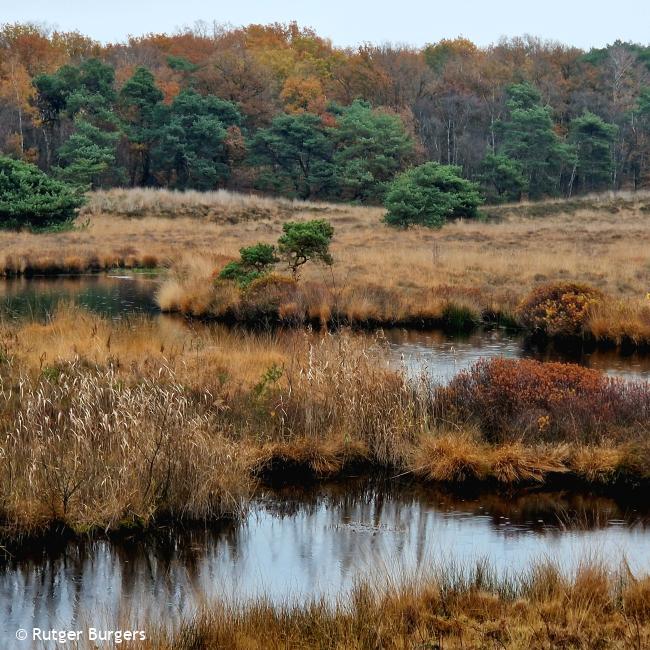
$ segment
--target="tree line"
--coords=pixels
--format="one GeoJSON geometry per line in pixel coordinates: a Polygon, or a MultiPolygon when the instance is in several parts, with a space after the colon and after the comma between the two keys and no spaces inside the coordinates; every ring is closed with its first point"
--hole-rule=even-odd
{"type": "Polygon", "coordinates": [[[453,174],[476,182],[488,201],[505,201],[646,186],[650,183],[650,47],[620,41],[602,49],[583,50],[528,37],[506,40],[482,49],[464,39],[444,40],[419,49],[386,45],[344,49],[295,24],[253,25],[237,30],[200,24],[172,35],[152,34],[104,46],[78,33],[60,33],[30,23],[0,26],[0,154],[36,164],[54,179],[84,187],[145,186],[206,190],[224,187],[239,190],[260,190],[288,196],[370,202],[392,201],[400,201],[400,188],[390,184],[399,173],[425,165],[402,182],[412,184],[426,169],[443,179],[450,174],[431,163],[453,167],[453,174]]]}

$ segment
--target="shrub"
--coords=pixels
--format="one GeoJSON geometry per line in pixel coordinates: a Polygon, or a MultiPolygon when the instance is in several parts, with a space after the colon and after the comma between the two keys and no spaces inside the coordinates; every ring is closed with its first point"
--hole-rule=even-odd
{"type": "Polygon", "coordinates": [[[539,287],[532,291],[520,304],[517,309],[516,315],[520,324],[531,332],[543,333],[550,336],[576,336],[583,333],[583,329],[592,308],[603,300],[604,295],[599,290],[584,284],[562,282],[547,284],[539,287]]]}
{"type": "Polygon", "coordinates": [[[19,228],[25,226],[38,229],[59,225],[72,220],[76,217],[78,209],[83,205],[85,198],[79,190],[63,182],[50,178],[33,165],[6,157],[0,156],[0,228],[19,228]]]}
{"type": "Polygon", "coordinates": [[[432,161],[409,170],[397,176],[390,186],[385,199],[385,206],[388,211],[384,219],[388,225],[404,228],[416,225],[421,225],[433,228],[442,227],[447,220],[464,217],[473,218],[478,217],[478,207],[483,202],[476,184],[460,176],[460,168],[455,166],[446,166],[432,161]]]}
{"type": "Polygon", "coordinates": [[[488,439],[529,437],[533,441],[578,438],[591,440],[594,435],[603,434],[614,435],[614,428],[634,427],[650,415],[650,388],[644,384],[636,384],[608,377],[597,371],[572,364],[496,358],[480,361],[468,370],[462,371],[440,392],[441,402],[458,421],[475,420],[488,439]]]}
{"type": "Polygon", "coordinates": [[[295,279],[281,275],[269,274],[255,279],[249,284],[243,293],[240,307],[246,320],[304,320],[304,309],[300,308],[304,302],[302,293],[295,279]]]}
{"type": "Polygon", "coordinates": [[[327,265],[331,265],[333,261],[329,251],[329,247],[335,230],[330,223],[325,220],[312,220],[303,222],[288,222],[283,225],[283,234],[278,241],[279,250],[286,261],[294,277],[297,278],[300,267],[310,261],[319,261],[327,265]]]}
{"type": "Polygon", "coordinates": [[[251,284],[254,280],[258,279],[268,273],[272,267],[278,260],[275,254],[275,247],[272,245],[259,243],[249,247],[244,247],[240,249],[240,261],[233,261],[228,263],[221,271],[218,277],[222,279],[234,280],[243,288],[251,284]]]}

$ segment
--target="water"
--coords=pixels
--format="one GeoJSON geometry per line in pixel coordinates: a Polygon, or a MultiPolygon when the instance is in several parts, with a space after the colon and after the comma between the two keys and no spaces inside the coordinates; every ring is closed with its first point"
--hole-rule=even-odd
{"type": "Polygon", "coordinates": [[[23,318],[45,319],[51,316],[60,302],[70,302],[110,318],[117,318],[129,314],[153,314],[160,313],[153,297],[159,280],[154,274],[128,274],[120,275],[114,274],[99,274],[93,275],[23,278],[0,281],[0,314],[4,319],[17,320],[23,318]]]}
{"type": "Polygon", "coordinates": [[[628,380],[650,381],[650,355],[641,353],[621,354],[617,351],[586,347],[573,349],[559,349],[550,344],[542,347],[529,344],[521,334],[516,334],[497,329],[489,331],[478,330],[468,335],[453,336],[440,331],[423,331],[399,329],[395,328],[383,331],[389,347],[389,365],[396,368],[403,367],[410,373],[418,373],[423,371],[436,380],[445,383],[461,370],[468,368],[480,359],[497,357],[514,358],[531,358],[543,361],[556,361],[576,363],[628,380]]]}
{"type": "MultiPolygon", "coordinates": [[[[650,355],[637,353],[622,355],[614,350],[583,349],[559,350],[551,346],[539,348],[527,346],[523,336],[499,330],[486,331],[478,330],[469,335],[455,336],[439,331],[422,331],[394,328],[383,331],[389,347],[388,363],[394,367],[404,366],[410,372],[426,371],[435,381],[448,382],[460,369],[467,368],[481,358],[501,357],[516,358],[528,357],[545,361],[552,360],[574,362],[631,380],[650,380],[650,355]]],[[[21,279],[0,281],[0,316],[11,319],[28,318],[44,319],[51,315],[60,301],[72,302],[115,320],[130,314],[142,314],[156,318],[170,318],[160,313],[154,298],[159,279],[154,275],[125,273],[121,275],[89,275],[64,277],[21,279]]],[[[374,334],[359,333],[372,338],[374,334]]],[[[194,324],[194,330],[202,326],[194,324]]]]}
{"type": "Polygon", "coordinates": [[[344,596],[356,580],[425,573],[437,565],[452,562],[468,568],[485,557],[500,574],[516,574],[547,557],[570,573],[585,558],[600,558],[616,567],[626,557],[633,572],[650,571],[650,531],[647,513],[607,498],[572,494],[538,494],[503,497],[498,495],[465,496],[412,486],[356,482],[304,491],[289,490],[267,493],[254,503],[244,523],[168,534],[155,540],[70,544],[25,558],[12,558],[0,572],[0,639],[10,639],[18,628],[42,628],[79,629],[79,624],[116,626],[127,619],[141,626],[146,621],[162,621],[172,626],[214,599],[235,599],[240,602],[263,595],[276,604],[315,595],[332,600],[344,596]]]}

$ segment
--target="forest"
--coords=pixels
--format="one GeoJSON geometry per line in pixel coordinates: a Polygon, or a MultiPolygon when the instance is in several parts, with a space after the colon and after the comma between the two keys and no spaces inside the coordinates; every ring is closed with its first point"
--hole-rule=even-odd
{"type": "Polygon", "coordinates": [[[478,184],[489,203],[559,197],[599,191],[644,188],[650,184],[650,47],[622,41],[588,51],[531,37],[505,39],[484,48],[460,37],[417,48],[386,44],[343,49],[296,23],[229,28],[201,23],[172,34],[146,34],[121,43],[101,44],[77,32],[65,33],[34,24],[5,24],[0,27],[0,154],[35,164],[53,178],[88,189],[119,187],[155,187],[178,189],[257,191],[295,198],[381,203],[394,176],[427,161],[456,167],[456,172],[478,184]]]}

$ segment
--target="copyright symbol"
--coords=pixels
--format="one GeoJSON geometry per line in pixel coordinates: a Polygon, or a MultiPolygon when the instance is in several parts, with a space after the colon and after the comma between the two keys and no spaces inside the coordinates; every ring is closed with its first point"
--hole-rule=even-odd
{"type": "Polygon", "coordinates": [[[18,640],[23,641],[21,640],[26,640],[28,635],[27,631],[23,629],[18,629],[15,636],[18,640]]]}

